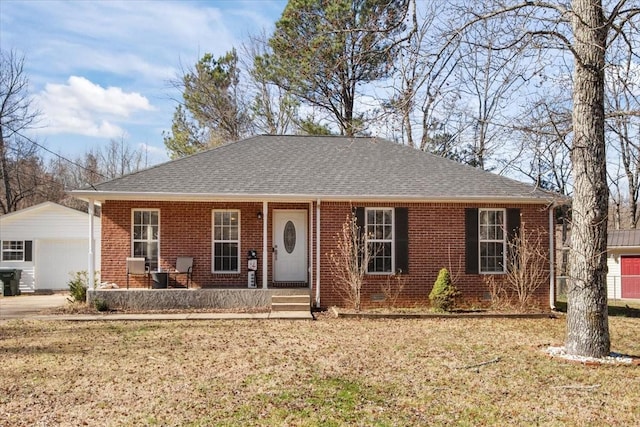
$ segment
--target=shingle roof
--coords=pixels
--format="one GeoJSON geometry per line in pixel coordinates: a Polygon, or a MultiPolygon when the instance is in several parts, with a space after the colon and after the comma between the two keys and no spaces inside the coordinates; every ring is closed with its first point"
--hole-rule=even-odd
{"type": "Polygon", "coordinates": [[[607,247],[640,247],[640,230],[633,229],[631,230],[609,230],[608,232],[607,247]]]}
{"type": "Polygon", "coordinates": [[[189,195],[234,196],[305,196],[311,198],[368,198],[438,200],[471,199],[518,199],[530,202],[540,199],[547,201],[553,199],[553,194],[523,183],[468,166],[383,139],[363,137],[356,138],[332,136],[274,136],[262,135],[228,144],[99,184],[93,188],[74,192],[77,197],[100,197],[100,193],[109,193],[109,197],[116,197],[118,193],[189,195]]]}

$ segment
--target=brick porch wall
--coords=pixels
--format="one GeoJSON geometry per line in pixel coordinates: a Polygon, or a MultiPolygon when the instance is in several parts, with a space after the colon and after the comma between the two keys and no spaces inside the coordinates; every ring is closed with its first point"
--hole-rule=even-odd
{"type": "MultiPolygon", "coordinates": [[[[131,256],[131,231],[132,209],[160,209],[160,265],[164,270],[174,267],[177,256],[194,256],[194,262],[192,286],[202,288],[234,285],[247,287],[246,253],[250,249],[256,249],[259,258],[258,273],[258,287],[262,282],[262,264],[265,258],[262,237],[263,219],[257,219],[257,213],[262,211],[262,203],[158,202],[108,201],[102,204],[102,280],[116,283],[122,287],[126,286],[126,258],[131,256]],[[240,274],[212,274],[212,213],[213,209],[241,209],[240,274]]],[[[465,207],[490,208],[521,208],[521,220],[528,229],[542,230],[543,250],[548,253],[548,214],[543,205],[512,205],[478,204],[474,205],[423,203],[396,204],[388,203],[358,204],[358,206],[375,207],[408,207],[409,225],[409,273],[403,276],[405,284],[397,302],[402,306],[429,305],[428,295],[441,267],[450,268],[452,275],[459,275],[457,284],[462,294],[461,303],[470,306],[486,305],[488,301],[488,289],[484,280],[486,275],[465,275],[465,218],[464,211],[465,207]]],[[[321,306],[344,305],[329,269],[328,253],[336,248],[336,236],[354,205],[349,203],[323,202],[321,206],[321,306]]],[[[382,295],[381,287],[388,280],[388,276],[367,276],[362,296],[363,305],[370,307],[385,305],[374,300],[382,295]]],[[[269,203],[268,248],[272,248],[273,209],[309,209],[308,203],[269,203]]],[[[536,302],[545,308],[548,304],[549,283],[548,278],[540,286],[536,294],[536,302]]],[[[269,251],[268,284],[272,281],[273,254],[269,251]]],[[[143,280],[132,277],[129,282],[132,287],[147,286],[143,280]]],[[[314,228],[313,263],[316,269],[315,225],[314,228]]],[[[315,272],[313,273],[314,288],[312,293],[315,297],[315,272]]],[[[495,275],[499,280],[505,275],[495,275]]],[[[314,220],[316,215],[314,202],[314,220]]]]}

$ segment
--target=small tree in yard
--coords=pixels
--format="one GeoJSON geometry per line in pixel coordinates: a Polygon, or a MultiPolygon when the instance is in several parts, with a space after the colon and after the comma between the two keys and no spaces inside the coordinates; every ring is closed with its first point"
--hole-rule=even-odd
{"type": "Polygon", "coordinates": [[[498,280],[492,275],[485,276],[485,281],[491,295],[491,305],[493,309],[502,310],[515,310],[523,312],[528,310],[535,293],[546,280],[548,276],[547,263],[547,256],[543,249],[541,230],[528,230],[523,222],[519,231],[520,232],[513,236],[508,244],[508,251],[506,273],[503,278],[498,280]]]}
{"type": "Polygon", "coordinates": [[[519,310],[524,311],[528,308],[535,293],[547,277],[548,271],[545,267],[547,262],[547,257],[543,249],[541,234],[540,230],[528,230],[523,222],[520,228],[520,233],[515,235],[509,244],[509,252],[506,279],[506,286],[511,292],[519,310]]]}
{"type": "Polygon", "coordinates": [[[432,307],[438,311],[449,311],[454,307],[455,297],[459,294],[452,282],[449,272],[446,268],[442,268],[439,273],[432,290],[429,295],[432,307]]]}
{"type": "Polygon", "coordinates": [[[329,252],[330,267],[332,275],[335,279],[335,286],[338,292],[354,310],[359,311],[361,307],[361,291],[367,268],[372,256],[372,252],[367,250],[364,233],[360,229],[357,223],[355,213],[350,213],[343,224],[340,232],[336,234],[337,249],[329,252]]]}

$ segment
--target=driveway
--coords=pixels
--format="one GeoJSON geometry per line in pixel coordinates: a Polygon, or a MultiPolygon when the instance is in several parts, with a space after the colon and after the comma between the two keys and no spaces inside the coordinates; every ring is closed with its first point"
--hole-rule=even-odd
{"type": "Polygon", "coordinates": [[[0,297],[0,320],[17,319],[27,318],[40,313],[45,310],[63,306],[66,305],[68,294],[36,295],[22,295],[18,296],[0,297]]]}

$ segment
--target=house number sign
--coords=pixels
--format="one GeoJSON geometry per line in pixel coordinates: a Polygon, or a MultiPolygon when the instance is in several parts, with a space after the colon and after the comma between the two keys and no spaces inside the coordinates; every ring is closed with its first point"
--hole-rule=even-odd
{"type": "Polygon", "coordinates": [[[292,221],[288,221],[285,225],[283,234],[283,238],[285,249],[287,253],[291,254],[295,248],[296,242],[296,232],[295,227],[292,221]]]}

